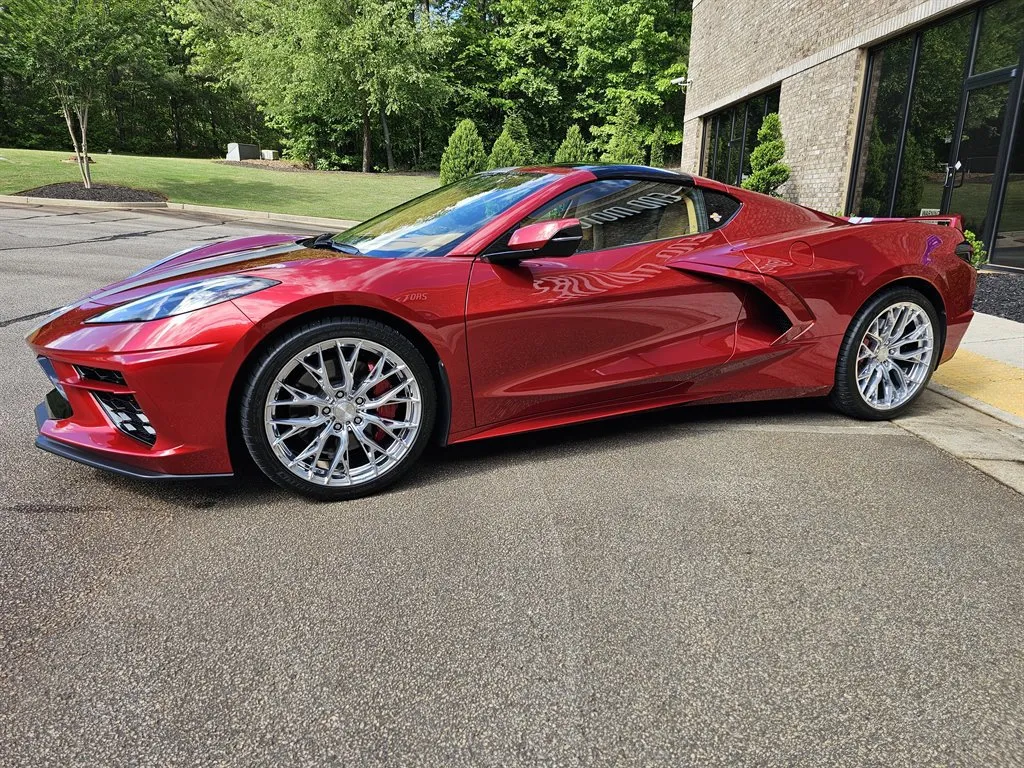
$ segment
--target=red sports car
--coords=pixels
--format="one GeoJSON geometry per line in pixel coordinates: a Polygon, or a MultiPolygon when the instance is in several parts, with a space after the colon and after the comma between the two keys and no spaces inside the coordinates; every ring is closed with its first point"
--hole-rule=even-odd
{"type": "Polygon", "coordinates": [[[901,415],[920,394],[936,365],[954,354],[971,318],[976,275],[957,220],[855,223],[712,181],[645,167],[588,165],[520,168],[483,173],[426,194],[340,234],[259,236],[202,246],[177,253],[54,314],[27,339],[55,388],[37,410],[41,449],[138,478],[230,476],[248,454],[265,474],[284,487],[321,499],[346,499],[375,492],[400,479],[431,441],[443,445],[672,405],[829,395],[836,408],[857,418],[882,419],[901,415]]]}

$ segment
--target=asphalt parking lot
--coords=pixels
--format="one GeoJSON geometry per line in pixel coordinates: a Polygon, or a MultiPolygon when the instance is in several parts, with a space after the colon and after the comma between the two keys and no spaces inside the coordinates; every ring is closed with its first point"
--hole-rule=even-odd
{"type": "MultiPolygon", "coordinates": [[[[1024,497],[897,425],[850,422],[815,402],[683,409],[437,451],[397,489],[368,500],[328,505],[306,502],[259,481],[221,485],[142,485],[36,451],[32,410],[49,386],[22,341],[32,317],[196,241],[253,232],[258,225],[158,214],[0,208],[0,385],[10,398],[0,421],[0,765],[693,766],[1024,765],[1024,497]]],[[[938,396],[928,393],[917,409],[939,410],[938,396]]]]}

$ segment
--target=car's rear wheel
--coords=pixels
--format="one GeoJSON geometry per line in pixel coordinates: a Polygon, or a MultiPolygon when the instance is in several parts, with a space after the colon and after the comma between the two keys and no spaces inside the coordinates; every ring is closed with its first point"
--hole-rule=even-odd
{"type": "Polygon", "coordinates": [[[938,360],[941,335],[938,314],[930,299],[912,288],[896,287],[883,292],[867,303],[855,317],[842,343],[837,365],[835,386],[829,398],[835,407],[853,417],[872,420],[891,419],[905,412],[920,395],[929,381],[938,360]]]}
{"type": "Polygon", "coordinates": [[[243,394],[241,412],[243,437],[255,462],[266,475],[280,485],[321,500],[344,500],[372,494],[396,482],[417,459],[429,441],[435,418],[436,398],[434,383],[427,362],[411,341],[388,325],[362,318],[316,320],[299,328],[277,342],[258,361],[243,394]]]}

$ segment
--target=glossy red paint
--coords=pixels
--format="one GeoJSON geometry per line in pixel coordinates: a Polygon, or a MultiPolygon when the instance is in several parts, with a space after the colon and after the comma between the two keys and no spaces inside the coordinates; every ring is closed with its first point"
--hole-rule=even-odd
{"type": "Polygon", "coordinates": [[[831,390],[839,346],[853,315],[878,289],[903,280],[935,297],[946,325],[943,361],[954,353],[970,320],[976,272],[953,253],[963,235],[954,227],[908,221],[857,224],[700,178],[698,187],[726,192],[742,204],[726,225],[711,232],[557,258],[534,258],[515,264],[491,264],[483,251],[533,210],[569,189],[597,178],[595,168],[537,168],[551,177],[547,185],[486,223],[443,258],[372,259],[303,247],[293,235],[264,236],[205,246],[171,257],[148,270],[93,294],[31,333],[27,339],[34,353],[51,360],[74,414],[69,418],[49,418],[40,426],[44,437],[120,463],[170,475],[231,473],[229,442],[235,392],[250,360],[278,332],[317,313],[363,314],[396,324],[445,374],[452,408],[444,440],[451,443],[669,405],[819,395],[831,390]],[[91,324],[84,322],[111,307],[199,277],[240,273],[270,278],[279,284],[236,300],[167,319],[135,323],[91,324]],[[158,431],[152,448],[113,429],[91,393],[99,390],[133,394],[158,431]],[[117,370],[124,375],[124,386],[83,379],[74,365],[117,370]]]}

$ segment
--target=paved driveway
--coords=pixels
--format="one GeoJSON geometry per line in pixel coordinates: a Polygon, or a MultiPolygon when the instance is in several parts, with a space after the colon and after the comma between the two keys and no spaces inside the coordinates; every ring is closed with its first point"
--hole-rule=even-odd
{"type": "MultiPolygon", "coordinates": [[[[192,241],[253,231],[253,226],[119,212],[78,214],[0,208],[0,384],[9,402],[0,412],[4,446],[0,451],[0,765],[393,765],[397,766],[1018,765],[1024,761],[1024,497],[896,425],[849,422],[813,402],[678,410],[440,451],[395,490],[363,502],[309,504],[262,482],[217,486],[139,485],[34,450],[32,410],[48,386],[21,340],[31,322],[16,320],[56,306],[192,241]]],[[[929,392],[918,412],[958,407],[929,392]]]]}

